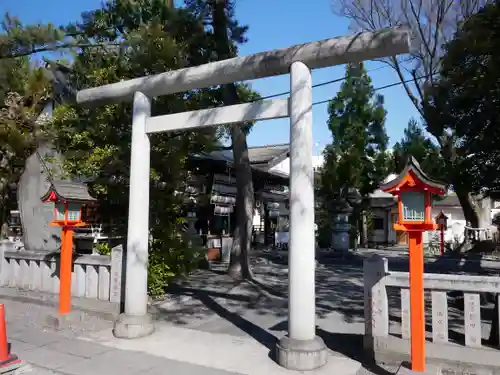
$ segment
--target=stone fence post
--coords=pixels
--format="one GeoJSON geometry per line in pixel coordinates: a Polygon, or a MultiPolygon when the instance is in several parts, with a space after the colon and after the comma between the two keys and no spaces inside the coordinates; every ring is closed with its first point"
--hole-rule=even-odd
{"type": "Polygon", "coordinates": [[[123,303],[124,283],[124,279],[123,275],[124,271],[123,245],[119,245],[111,249],[111,262],[110,279],[110,302],[117,303],[123,303]]]}
{"type": "Polygon", "coordinates": [[[376,347],[376,343],[377,337],[387,337],[389,333],[389,312],[385,278],[388,271],[388,260],[376,254],[371,257],[364,260],[363,268],[364,280],[364,305],[365,325],[364,346],[365,350],[373,351],[376,347]]]}
{"type": "Polygon", "coordinates": [[[8,284],[9,278],[7,266],[7,261],[5,257],[5,252],[8,251],[12,251],[14,248],[14,244],[12,241],[8,240],[0,240],[0,286],[3,286],[8,284]]]}

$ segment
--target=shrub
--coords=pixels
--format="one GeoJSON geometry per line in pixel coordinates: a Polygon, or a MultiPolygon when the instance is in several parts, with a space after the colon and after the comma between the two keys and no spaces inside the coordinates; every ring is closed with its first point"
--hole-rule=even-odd
{"type": "Polygon", "coordinates": [[[99,254],[102,255],[111,255],[111,250],[112,250],[111,246],[107,243],[101,242],[103,243],[98,243],[93,246],[94,250],[99,254]]]}
{"type": "Polygon", "coordinates": [[[204,257],[206,252],[200,247],[189,247],[185,242],[180,239],[169,239],[167,240],[156,240],[152,243],[149,255],[148,274],[148,294],[153,297],[156,297],[164,294],[170,280],[174,277],[181,276],[185,276],[197,269],[200,262],[204,257]]]}

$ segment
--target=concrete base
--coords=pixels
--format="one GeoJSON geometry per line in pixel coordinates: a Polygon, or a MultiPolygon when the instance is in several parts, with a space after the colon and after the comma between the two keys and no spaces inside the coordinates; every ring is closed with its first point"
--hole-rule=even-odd
{"type": "Polygon", "coordinates": [[[442,374],[441,369],[440,367],[432,364],[426,364],[424,372],[416,372],[412,370],[411,371],[411,366],[409,362],[403,362],[399,368],[396,373],[396,375],[440,375],[442,374]]]}
{"type": "Polygon", "coordinates": [[[153,333],[155,329],[152,317],[149,314],[137,316],[133,316],[124,314],[120,314],[117,320],[115,321],[113,331],[113,335],[118,338],[124,338],[131,339],[144,337],[149,335],[153,333]]]}
{"type": "Polygon", "coordinates": [[[72,322],[84,321],[83,317],[84,313],[78,311],[74,311],[69,314],[63,315],[57,313],[49,315],[46,320],[47,326],[57,331],[60,330],[66,329],[71,327],[72,322]]]}
{"type": "Polygon", "coordinates": [[[287,336],[284,336],[277,345],[277,360],[278,364],[285,368],[290,370],[301,371],[313,370],[321,367],[326,364],[328,356],[328,350],[323,340],[317,336],[312,340],[305,341],[292,339],[287,336]]]}

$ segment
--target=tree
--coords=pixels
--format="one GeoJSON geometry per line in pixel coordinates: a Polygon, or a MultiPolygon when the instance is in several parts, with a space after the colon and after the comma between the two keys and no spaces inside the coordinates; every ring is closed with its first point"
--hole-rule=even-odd
{"type": "Polygon", "coordinates": [[[0,130],[0,220],[3,224],[7,218],[9,202],[14,202],[13,189],[24,169],[26,159],[33,154],[39,145],[52,137],[48,124],[37,119],[52,91],[51,83],[40,65],[35,62],[31,62],[28,56],[36,48],[41,46],[56,45],[61,38],[60,30],[51,25],[39,25],[26,27],[16,18],[6,14],[1,22],[2,32],[0,36],[0,121],[1,125],[0,130]]]}
{"type": "MultiPolygon", "coordinates": [[[[139,3],[124,0],[117,0],[106,4],[101,8],[83,15],[81,22],[70,25],[67,29],[68,33],[99,43],[99,47],[76,51],[71,68],[70,81],[75,83],[78,89],[97,86],[145,75],[151,75],[210,61],[212,55],[210,38],[200,21],[191,11],[184,9],[171,10],[164,1],[152,0],[139,3]]],[[[63,151],[66,159],[65,166],[73,176],[80,176],[91,182],[92,193],[99,199],[101,217],[118,220],[124,233],[127,214],[130,145],[131,137],[131,103],[107,105],[94,109],[87,109],[73,105],[61,106],[54,113],[54,125],[58,131],[57,145],[63,151]]],[[[185,204],[182,194],[188,181],[193,181],[194,177],[189,172],[186,165],[190,153],[210,149],[216,140],[216,129],[205,129],[197,132],[162,133],[151,137],[151,169],[150,218],[152,234],[155,241],[150,249],[149,280],[150,293],[162,293],[167,277],[181,272],[190,266],[186,246],[177,241],[180,221],[184,217],[185,204]]],[[[156,98],[153,102],[152,115],[180,112],[222,105],[220,88],[199,90],[156,98]]]]}
{"type": "MultiPolygon", "coordinates": [[[[498,112],[500,89],[500,75],[497,70],[500,59],[500,26],[498,21],[500,16],[500,2],[496,0],[465,21],[452,40],[444,47],[445,54],[441,62],[439,78],[427,92],[424,108],[425,114],[438,130],[454,134],[460,147],[448,151],[457,155],[456,159],[462,163],[462,176],[476,192],[488,195],[496,195],[500,186],[500,180],[498,176],[498,164],[500,160],[500,136],[498,112]]],[[[499,345],[499,319],[492,318],[489,341],[491,345],[499,345]]],[[[499,299],[495,298],[493,317],[499,316],[499,299]]],[[[490,225],[491,218],[487,216],[485,224],[490,225]]]]}
{"type": "MultiPolygon", "coordinates": [[[[382,95],[376,95],[370,79],[362,63],[347,65],[345,79],[337,96],[330,101],[328,108],[329,117],[328,126],[332,134],[332,143],[326,146],[324,153],[325,162],[321,172],[321,182],[320,195],[326,203],[339,194],[343,187],[356,188],[365,199],[376,189],[388,174],[389,158],[387,151],[388,139],[385,128],[386,111],[383,106],[383,99],[382,95]]],[[[357,228],[361,211],[355,212],[352,216],[353,223],[357,228]]],[[[366,234],[363,242],[367,241],[366,234]]]]}
{"type": "MultiPolygon", "coordinates": [[[[228,271],[230,276],[236,279],[252,278],[249,260],[249,254],[251,246],[252,230],[252,222],[254,210],[254,193],[252,177],[252,171],[248,154],[246,135],[250,129],[249,125],[239,124],[233,124],[228,130],[230,135],[236,174],[237,195],[236,202],[237,225],[234,234],[233,245],[231,251],[231,263],[228,271]]],[[[213,38],[214,50],[218,60],[228,59],[237,56],[237,45],[246,41],[244,34],[249,27],[239,25],[234,15],[234,1],[228,0],[186,0],[189,9],[196,11],[204,21],[211,26],[211,31],[213,38]]],[[[243,98],[239,94],[236,83],[222,85],[222,99],[225,105],[232,105],[240,103],[243,98]]]]}
{"type": "Polygon", "coordinates": [[[10,202],[15,202],[13,189],[24,169],[26,159],[33,154],[39,145],[53,136],[49,124],[43,121],[38,121],[38,117],[51,93],[51,85],[41,68],[31,66],[27,58],[19,58],[19,59],[0,62],[0,111],[0,171],[0,203],[2,224],[7,219],[10,202]]]}
{"type": "Polygon", "coordinates": [[[425,133],[423,128],[413,117],[408,123],[407,127],[404,131],[404,135],[402,139],[393,146],[394,172],[399,174],[403,170],[410,155],[416,158],[423,169],[427,173],[432,176],[442,176],[444,168],[439,148],[425,133]]]}
{"type": "Polygon", "coordinates": [[[498,174],[498,166],[500,162],[500,121],[498,117],[498,111],[500,92],[500,74],[497,69],[500,59],[500,26],[498,21],[500,14],[500,2],[495,0],[495,3],[487,6],[467,20],[457,33],[454,39],[447,44],[441,66],[439,78],[427,93],[424,111],[426,115],[441,132],[453,132],[461,144],[455,151],[460,154],[464,169],[468,172],[463,175],[469,182],[475,192],[495,196],[500,190],[500,178],[498,174]]]}
{"type": "Polygon", "coordinates": [[[441,132],[442,128],[433,124],[426,116],[423,109],[423,103],[426,88],[432,85],[438,76],[441,59],[444,53],[442,46],[448,41],[452,39],[455,32],[462,21],[467,19],[485,4],[489,0],[466,0],[462,1],[448,0],[427,1],[423,0],[361,0],[357,1],[343,0],[333,0],[334,10],[338,13],[350,19],[352,28],[358,30],[367,30],[371,31],[403,24],[409,25],[414,33],[414,43],[413,49],[409,56],[392,57],[382,60],[394,69],[407,93],[417,109],[424,119],[428,131],[435,137],[447,166],[447,174],[446,179],[452,184],[459,199],[466,218],[474,228],[478,226],[478,216],[474,208],[470,195],[471,187],[463,177],[466,172],[459,154],[455,150],[459,145],[457,138],[453,133],[441,132]]]}

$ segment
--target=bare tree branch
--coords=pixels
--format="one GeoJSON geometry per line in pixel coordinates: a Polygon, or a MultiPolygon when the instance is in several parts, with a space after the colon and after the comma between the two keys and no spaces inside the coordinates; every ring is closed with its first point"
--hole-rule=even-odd
{"type": "Polygon", "coordinates": [[[415,48],[411,53],[409,58],[404,59],[393,57],[384,60],[397,72],[409,97],[419,112],[422,114],[421,105],[426,85],[433,83],[440,66],[440,61],[444,52],[443,47],[454,35],[460,22],[466,19],[487,3],[490,0],[339,0],[332,0],[332,6],[335,13],[351,20],[350,28],[356,31],[362,30],[371,31],[383,28],[404,24],[408,25],[413,31],[414,44],[415,48]],[[404,82],[408,79],[405,72],[409,73],[413,77],[426,77],[422,80],[413,80],[412,86],[404,82]]]}

